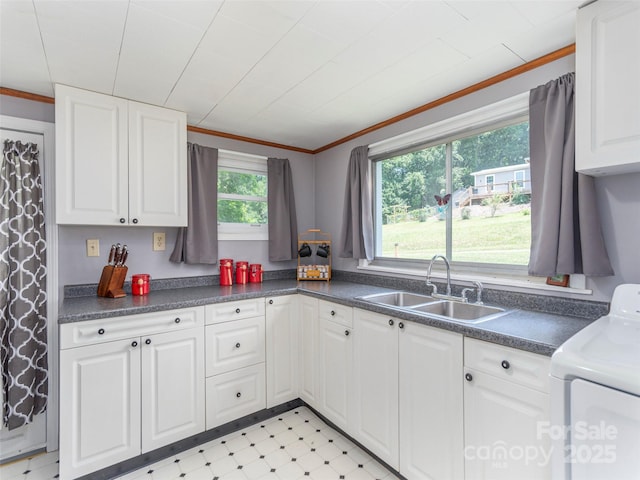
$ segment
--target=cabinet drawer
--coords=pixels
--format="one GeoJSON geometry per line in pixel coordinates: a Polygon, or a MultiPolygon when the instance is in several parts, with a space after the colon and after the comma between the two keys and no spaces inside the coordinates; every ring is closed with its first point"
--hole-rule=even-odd
{"type": "Polygon", "coordinates": [[[175,330],[204,326],[204,307],[189,308],[109,318],[64,324],[60,325],[60,349],[64,349],[94,344],[157,333],[169,332],[175,330]]]}
{"type": "Polygon", "coordinates": [[[211,376],[256,364],[265,361],[265,317],[253,317],[250,318],[210,325],[206,326],[206,376],[211,376]]]}
{"type": "Polygon", "coordinates": [[[352,307],[325,301],[323,300],[319,300],[319,319],[324,320],[329,320],[338,323],[347,327],[353,327],[353,311],[352,307]]]}
{"type": "Polygon", "coordinates": [[[206,428],[210,429],[252,413],[266,408],[265,377],[265,364],[261,363],[238,370],[206,378],[206,428]]]}
{"type": "Polygon", "coordinates": [[[212,324],[245,318],[264,315],[265,311],[265,298],[257,298],[253,299],[233,302],[229,302],[211,305],[206,305],[206,324],[212,324]]]}
{"type": "Polygon", "coordinates": [[[487,342],[473,339],[465,338],[464,345],[464,366],[488,373],[492,375],[507,379],[515,383],[547,393],[549,392],[550,357],[548,357],[487,342]]]}

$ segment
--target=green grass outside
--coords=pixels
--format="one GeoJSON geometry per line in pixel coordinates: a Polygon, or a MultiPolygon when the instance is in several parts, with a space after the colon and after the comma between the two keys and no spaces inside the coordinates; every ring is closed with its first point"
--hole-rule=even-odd
{"type": "MultiPolygon", "coordinates": [[[[495,217],[473,217],[464,221],[454,214],[452,229],[452,261],[461,261],[521,265],[528,265],[531,237],[530,224],[530,217],[519,212],[501,214],[497,213],[495,217]]],[[[383,236],[383,256],[404,258],[429,259],[436,254],[446,254],[445,234],[446,222],[431,217],[425,222],[406,222],[382,226],[383,236]]]]}

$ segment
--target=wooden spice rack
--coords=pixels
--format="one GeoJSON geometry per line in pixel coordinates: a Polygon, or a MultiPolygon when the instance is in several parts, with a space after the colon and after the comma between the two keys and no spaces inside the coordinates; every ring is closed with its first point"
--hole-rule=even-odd
{"type": "Polygon", "coordinates": [[[331,241],[331,235],[318,229],[310,229],[298,235],[298,258],[297,279],[303,281],[309,280],[322,281],[330,281],[331,277],[331,256],[332,252],[331,241]],[[300,252],[305,244],[309,246],[311,250],[311,255],[301,257],[300,252]],[[325,247],[327,251],[327,257],[317,256],[318,247],[325,247]]]}

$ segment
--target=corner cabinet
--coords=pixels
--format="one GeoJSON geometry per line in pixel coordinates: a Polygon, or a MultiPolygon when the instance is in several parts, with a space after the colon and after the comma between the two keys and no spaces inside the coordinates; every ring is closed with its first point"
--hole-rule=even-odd
{"type": "Polygon", "coordinates": [[[56,139],[56,222],[60,224],[101,225],[187,226],[187,146],[185,113],[57,84],[55,89],[56,139]]]}
{"type": "Polygon", "coordinates": [[[640,172],[640,61],[640,3],[627,1],[597,1],[578,10],[576,48],[576,171],[594,176],[635,172],[640,172]]]}
{"type": "Polygon", "coordinates": [[[71,479],[85,475],[203,431],[205,426],[205,409],[204,400],[205,378],[203,327],[204,323],[204,307],[66,324],[60,325],[60,418],[65,419],[60,424],[60,478],[71,479]]]}

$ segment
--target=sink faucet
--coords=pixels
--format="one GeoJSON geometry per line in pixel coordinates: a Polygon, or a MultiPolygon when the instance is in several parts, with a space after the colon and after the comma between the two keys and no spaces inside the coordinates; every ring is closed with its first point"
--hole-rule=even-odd
{"type": "Polygon", "coordinates": [[[428,268],[426,282],[427,287],[433,287],[432,297],[438,294],[436,284],[431,283],[431,272],[434,261],[440,258],[444,261],[446,266],[447,280],[447,284],[446,295],[451,297],[451,287],[450,268],[450,264],[448,260],[445,256],[441,255],[434,255],[431,260],[428,268]]]}
{"type": "MultiPolygon", "coordinates": [[[[482,299],[483,286],[482,285],[479,281],[473,281],[473,283],[476,287],[477,289],[476,304],[480,304],[479,305],[483,304],[482,299]]],[[[468,293],[473,291],[473,288],[469,287],[463,289],[461,294],[463,302],[467,303],[468,302],[467,295],[468,293]]]]}

